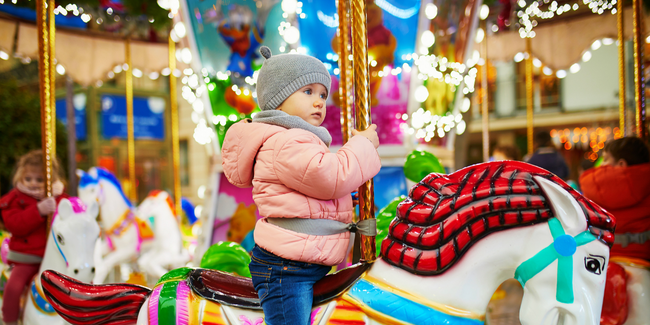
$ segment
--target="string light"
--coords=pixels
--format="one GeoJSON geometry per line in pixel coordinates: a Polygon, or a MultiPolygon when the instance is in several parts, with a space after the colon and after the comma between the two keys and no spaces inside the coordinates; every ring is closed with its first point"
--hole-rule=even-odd
{"type": "MultiPolygon", "coordinates": [[[[618,0],[583,0],[581,5],[579,0],[573,4],[567,3],[560,5],[554,0],[544,10],[540,8],[542,1],[533,1],[530,5],[526,6],[526,0],[519,0],[518,5],[522,8],[517,11],[518,22],[520,27],[518,30],[521,38],[531,38],[535,37],[534,27],[538,25],[537,19],[550,19],[568,12],[578,10],[582,4],[588,7],[592,12],[600,15],[608,11],[612,14],[616,14],[616,4],[618,0]]],[[[548,0],[544,0],[544,3],[548,3],[548,0]]]]}
{"type": "Polygon", "coordinates": [[[612,128],[608,127],[602,128],[591,128],[583,127],[581,128],[577,127],[572,130],[568,129],[551,129],[550,134],[555,144],[563,146],[566,150],[577,149],[585,150],[584,158],[594,161],[598,158],[598,152],[602,150],[606,142],[611,139],[617,139],[623,137],[621,130],[617,127],[612,128]]]}

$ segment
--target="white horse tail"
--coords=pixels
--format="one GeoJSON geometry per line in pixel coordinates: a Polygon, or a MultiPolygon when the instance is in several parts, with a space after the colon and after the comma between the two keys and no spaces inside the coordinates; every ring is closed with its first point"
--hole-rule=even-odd
{"type": "Polygon", "coordinates": [[[129,284],[111,284],[95,285],[83,283],[55,271],[47,270],[42,273],[41,280],[44,293],[50,303],[60,316],[72,324],[81,325],[88,325],[92,324],[101,325],[136,323],[141,306],[152,292],[147,287],[129,284]]]}

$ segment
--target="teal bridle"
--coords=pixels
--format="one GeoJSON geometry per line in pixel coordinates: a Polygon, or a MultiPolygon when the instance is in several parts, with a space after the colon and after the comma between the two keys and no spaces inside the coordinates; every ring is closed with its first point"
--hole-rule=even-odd
{"type": "Polygon", "coordinates": [[[547,221],[554,241],[548,246],[529,259],[525,261],[516,269],[514,278],[524,287],[526,282],[543,270],[556,260],[558,260],[556,296],[557,301],[564,303],[570,304],[574,302],[573,287],[573,265],[572,256],[576,253],[577,247],[587,244],[597,238],[587,230],[582,232],[574,237],[566,234],[560,222],[557,218],[552,218],[547,221]]]}

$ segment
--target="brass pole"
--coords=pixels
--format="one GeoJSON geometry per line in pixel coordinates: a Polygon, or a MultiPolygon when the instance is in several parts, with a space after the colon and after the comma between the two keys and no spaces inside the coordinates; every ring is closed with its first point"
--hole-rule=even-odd
{"type": "Polygon", "coordinates": [[[168,40],[169,48],[169,69],[170,67],[169,81],[171,116],[171,129],[172,145],[173,175],[174,193],[176,216],[180,220],[182,208],[181,203],[180,165],[179,132],[179,126],[178,111],[176,87],[176,77],[173,72],[176,68],[175,47],[175,43],[170,36],[168,40]]]}
{"type": "Polygon", "coordinates": [[[621,134],[625,135],[625,110],[626,102],[625,79],[625,71],[624,30],[624,10],[623,1],[618,1],[617,6],[617,19],[618,41],[618,54],[619,76],[619,127],[621,134]]]}
{"type": "MultiPolygon", "coordinates": [[[[38,32],[39,62],[39,82],[41,113],[41,137],[43,156],[43,171],[45,187],[45,194],[48,198],[52,196],[52,156],[53,147],[52,108],[52,103],[51,99],[52,93],[50,78],[51,78],[50,67],[51,61],[49,55],[49,25],[47,21],[48,17],[48,10],[53,10],[52,5],[47,8],[45,0],[37,0],[36,5],[37,26],[38,32]]],[[[48,230],[51,223],[51,216],[48,216],[48,230]]]]}
{"type": "Polygon", "coordinates": [[[528,153],[531,154],[533,153],[533,75],[533,63],[532,65],[533,58],[532,51],[531,38],[526,36],[526,49],[527,57],[525,63],[525,71],[526,93],[527,119],[527,145],[528,153]]]}
{"type": "MultiPolygon", "coordinates": [[[[361,131],[366,130],[371,124],[369,82],[369,75],[367,33],[367,9],[365,0],[352,0],[351,10],[352,22],[352,45],[354,80],[355,106],[356,114],[356,128],[361,131]]],[[[359,197],[360,219],[362,221],[368,219],[374,218],[374,204],[373,181],[372,179],[363,184],[359,189],[359,197]]],[[[361,235],[361,259],[368,262],[373,262],[376,258],[375,237],[361,235]]]]}
{"type": "Polygon", "coordinates": [[[129,180],[131,184],[130,191],[130,197],[133,202],[137,202],[136,178],[135,175],[135,157],[134,128],[133,105],[133,81],[130,45],[130,38],[127,38],[125,45],[125,59],[127,67],[125,70],[127,119],[127,150],[129,174],[129,180]]]}
{"type": "Polygon", "coordinates": [[[647,132],[645,124],[646,115],[645,108],[644,80],[643,47],[644,45],[642,37],[642,19],[643,15],[642,10],[642,5],[640,0],[633,0],[633,31],[634,53],[634,74],[635,86],[636,128],[636,135],[643,140],[647,140],[647,132]]]}
{"type": "Polygon", "coordinates": [[[350,31],[349,0],[338,0],[339,27],[337,31],[339,46],[339,61],[338,59],[340,73],[339,92],[339,102],[341,106],[341,120],[343,139],[343,143],[347,142],[351,136],[352,122],[352,115],[351,115],[353,99],[352,92],[352,74],[350,68],[350,62],[349,58],[350,52],[349,46],[350,42],[349,31],[350,31]]]}
{"type": "Polygon", "coordinates": [[[482,72],[482,79],[481,86],[483,91],[482,95],[482,127],[483,149],[483,161],[487,162],[489,159],[489,137],[488,98],[489,94],[488,93],[488,56],[487,33],[487,23],[484,19],[481,24],[485,32],[484,37],[482,44],[483,55],[482,56],[484,59],[484,64],[481,68],[482,72]]]}
{"type": "Polygon", "coordinates": [[[50,90],[51,94],[50,99],[51,111],[52,119],[51,117],[52,129],[52,146],[51,153],[52,159],[56,159],[56,104],[55,91],[56,73],[55,50],[55,18],[54,16],[55,0],[48,0],[48,23],[49,27],[48,34],[49,40],[48,45],[50,64],[49,62],[50,84],[50,90]]]}

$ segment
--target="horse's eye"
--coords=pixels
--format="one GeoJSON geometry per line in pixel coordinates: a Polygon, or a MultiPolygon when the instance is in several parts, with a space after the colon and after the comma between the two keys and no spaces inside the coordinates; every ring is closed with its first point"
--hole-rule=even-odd
{"type": "Polygon", "coordinates": [[[604,259],[605,258],[598,256],[599,257],[592,256],[588,256],[590,257],[585,257],[584,264],[585,262],[585,269],[588,271],[597,275],[600,275],[603,269],[604,259]]]}
{"type": "Polygon", "coordinates": [[[64,245],[64,241],[63,236],[62,236],[59,234],[57,234],[56,238],[60,245],[64,245]]]}

